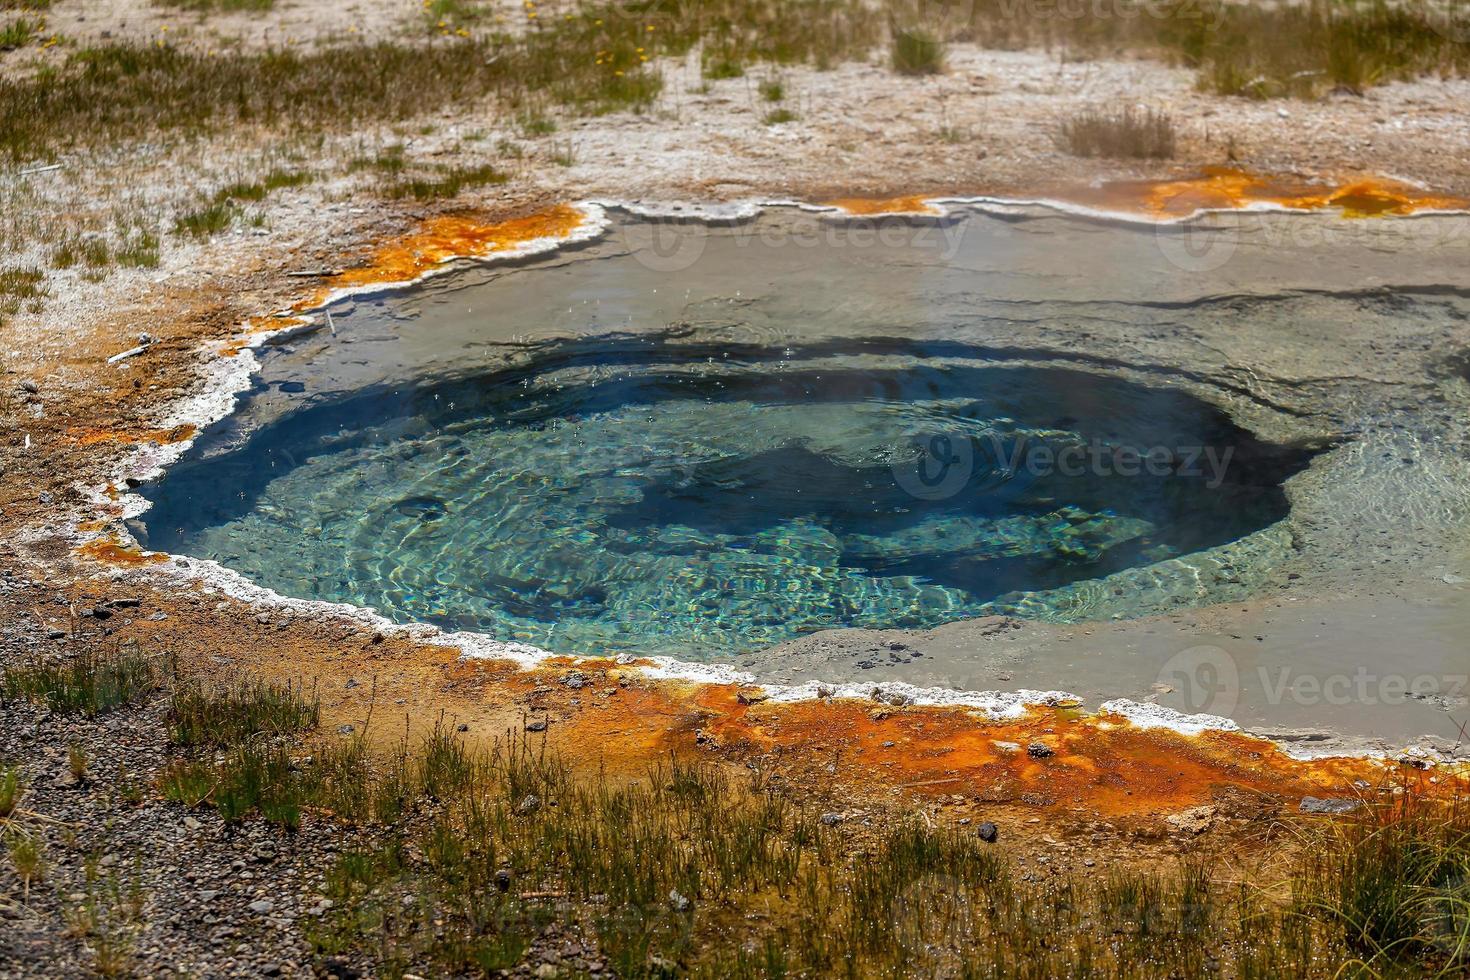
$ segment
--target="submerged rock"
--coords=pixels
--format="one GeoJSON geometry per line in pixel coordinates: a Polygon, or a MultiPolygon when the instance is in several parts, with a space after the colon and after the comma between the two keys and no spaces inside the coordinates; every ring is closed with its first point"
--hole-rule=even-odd
{"type": "Polygon", "coordinates": [[[1346,798],[1322,798],[1307,796],[1301,800],[1299,808],[1301,812],[1313,814],[1344,814],[1358,809],[1361,805],[1360,801],[1346,798]]]}

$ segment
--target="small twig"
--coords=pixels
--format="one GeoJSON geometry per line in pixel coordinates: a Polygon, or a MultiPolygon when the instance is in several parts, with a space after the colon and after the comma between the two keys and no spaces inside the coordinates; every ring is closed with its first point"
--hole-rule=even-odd
{"type": "Polygon", "coordinates": [[[27,809],[18,809],[13,812],[13,816],[24,816],[28,819],[68,827],[79,827],[83,824],[78,821],[69,821],[56,818],[27,809]]]}
{"type": "Polygon", "coordinates": [[[962,781],[965,777],[950,777],[900,784],[899,788],[911,788],[938,785],[962,781]]]}
{"type": "Polygon", "coordinates": [[[370,700],[367,712],[362,724],[362,736],[365,738],[371,723],[376,704],[377,688],[377,675],[373,674],[371,682],[370,695],[370,700]]]}
{"type": "Polygon", "coordinates": [[[337,333],[333,319],[330,311],[325,311],[326,323],[331,333],[331,335],[335,337],[337,333]]]}
{"type": "Polygon", "coordinates": [[[553,890],[551,891],[532,891],[519,893],[518,897],[522,899],[541,898],[563,898],[567,896],[567,891],[562,891],[553,890]]]}
{"type": "Polygon", "coordinates": [[[23,914],[34,917],[39,914],[25,902],[17,902],[11,899],[0,897],[0,910],[4,910],[7,914],[23,914]]]}
{"type": "Polygon", "coordinates": [[[146,343],[111,356],[107,360],[107,364],[114,364],[144,352],[150,348],[151,344],[146,343]]]}
{"type": "Polygon", "coordinates": [[[338,276],[342,274],[342,269],[322,268],[321,269],[288,271],[284,274],[289,277],[300,278],[321,278],[338,276]]]}
{"type": "Polygon", "coordinates": [[[42,166],[19,171],[17,176],[25,176],[62,169],[63,165],[62,163],[42,166]]]}

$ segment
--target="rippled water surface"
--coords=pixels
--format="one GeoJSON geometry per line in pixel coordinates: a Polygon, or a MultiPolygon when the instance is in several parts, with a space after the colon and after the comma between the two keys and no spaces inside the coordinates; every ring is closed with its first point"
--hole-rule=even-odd
{"type": "Polygon", "coordinates": [[[1144,235],[1083,228],[1052,236],[987,221],[984,227],[933,228],[884,244],[754,242],[737,229],[674,229],[699,241],[693,259],[625,233],[585,251],[513,269],[471,269],[410,293],[334,307],[333,329],[280,341],[263,355],[258,385],[244,405],[160,484],[138,530],[154,548],[211,557],[282,593],[371,605],[394,620],[431,622],[567,651],[726,656],[832,626],[923,627],[997,611],[1063,618],[1086,615],[1101,599],[1133,614],[1246,593],[1289,551],[1287,482],[1322,447],[1250,432],[1223,407],[1248,395],[1227,384],[1212,396],[1201,378],[1098,351],[1088,337],[1178,333],[1194,318],[1305,316],[1170,299],[1178,272],[1144,235]],[[1099,286],[1100,243],[1137,251],[1128,280],[1099,286]],[[1037,324],[1055,336],[1037,345],[1037,324]]]}

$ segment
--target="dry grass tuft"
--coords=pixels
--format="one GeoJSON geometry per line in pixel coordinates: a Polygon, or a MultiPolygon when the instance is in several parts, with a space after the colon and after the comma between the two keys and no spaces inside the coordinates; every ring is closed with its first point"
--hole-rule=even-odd
{"type": "Polygon", "coordinates": [[[1169,159],[1174,156],[1176,143],[1173,122],[1168,114],[1160,110],[1126,107],[1118,110],[1088,109],[1062,122],[1056,140],[1059,147],[1075,156],[1146,159],[1169,159]]]}

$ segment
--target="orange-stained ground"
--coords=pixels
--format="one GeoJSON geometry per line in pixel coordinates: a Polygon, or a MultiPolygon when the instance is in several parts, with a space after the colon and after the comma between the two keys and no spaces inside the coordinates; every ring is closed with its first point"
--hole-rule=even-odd
{"type": "Polygon", "coordinates": [[[79,547],[78,552],[85,557],[116,565],[131,566],[162,563],[170,560],[167,554],[156,552],[146,552],[136,546],[126,545],[114,538],[109,537],[92,540],[79,547]]]}
{"type": "MultiPolygon", "coordinates": [[[[426,220],[415,232],[379,247],[363,265],[321,277],[323,285],[293,303],[292,310],[299,313],[321,307],[334,290],[381,284],[410,282],[452,259],[481,257],[539,239],[567,239],[585,220],[585,214],[571,205],[563,204],[533,213],[500,221],[488,221],[473,215],[442,215],[426,220]]],[[[290,322],[290,318],[264,316],[251,318],[247,324],[246,335],[278,330],[290,322]]],[[[221,356],[233,357],[250,344],[248,339],[235,339],[220,349],[221,356]]]]}
{"type": "MultiPolygon", "coordinates": [[[[1303,797],[1368,796],[1392,782],[1414,781],[1431,793],[1465,794],[1470,781],[1441,767],[1424,771],[1396,763],[1349,757],[1308,762],[1292,759],[1267,740],[1220,731],[1193,737],[1064,708],[1035,708],[1022,719],[993,721],[974,709],[887,705],[864,699],[828,699],[782,704],[763,699],[759,689],[648,677],[637,665],[557,656],[528,671],[509,661],[459,659],[458,650],[379,633],[348,619],[270,611],[194,591],[171,595],[95,580],[70,599],[77,608],[104,604],[114,594],[142,600],[140,606],[105,621],[113,641],[174,656],[184,668],[211,674],[226,669],[305,683],[322,697],[324,733],[351,724],[384,747],[425,734],[437,724],[463,725],[466,739],[486,745],[509,736],[542,741],[579,771],[639,776],[671,753],[738,766],[777,767],[815,795],[859,805],[901,799],[963,801],[1012,820],[1072,825],[1097,820],[1138,827],[1198,805],[1244,800],[1261,813],[1293,812],[1303,797]],[[1050,750],[1039,758],[1029,750],[1036,743],[1050,750]],[[153,609],[167,610],[166,619],[152,619],[153,609]]],[[[113,565],[157,560],[111,543],[91,550],[91,556],[113,565]]],[[[58,611],[45,627],[86,631],[98,626],[88,619],[69,621],[58,611]]]]}
{"type": "Polygon", "coordinates": [[[1135,211],[1166,217],[1180,217],[1201,209],[1232,209],[1267,204],[1302,210],[1336,210],[1346,217],[1401,216],[1427,210],[1456,210],[1470,208],[1470,200],[1434,193],[1401,181],[1378,177],[1326,183],[1288,177],[1259,175],[1229,168],[1208,168],[1199,175],[1172,181],[1113,182],[1078,194],[1076,202],[1108,209],[1135,211]]]}
{"type": "MultiPolygon", "coordinates": [[[[346,271],[327,280],[329,289],[410,280],[452,258],[481,256],[539,239],[560,239],[570,236],[585,220],[583,213],[572,206],[563,204],[536,213],[489,224],[465,216],[449,215],[429,219],[418,232],[378,250],[366,265],[346,271]]],[[[303,308],[317,305],[309,301],[303,308]]]]}
{"type": "Polygon", "coordinates": [[[197,427],[191,424],[184,424],[165,430],[139,431],[108,429],[86,429],[74,430],[71,434],[78,446],[88,446],[102,443],[135,444],[148,443],[163,445],[178,443],[192,438],[197,433],[197,427]]]}
{"type": "Polygon", "coordinates": [[[852,215],[859,216],[898,214],[940,214],[939,210],[927,203],[924,195],[911,195],[901,197],[882,199],[856,198],[843,198],[822,202],[829,206],[836,207],[852,215]]]}
{"type": "MultiPolygon", "coordinates": [[[[1093,187],[1072,185],[1055,188],[1041,196],[1098,210],[1165,218],[1183,217],[1200,210],[1246,208],[1267,204],[1298,210],[1334,210],[1345,217],[1402,216],[1424,211],[1470,209],[1470,199],[1440,194],[1389,178],[1371,177],[1332,182],[1291,177],[1254,174],[1233,168],[1206,168],[1198,174],[1171,180],[1110,181],[1093,187]]],[[[824,202],[855,215],[915,213],[937,213],[922,194],[888,199],[847,198],[824,202]]]]}

